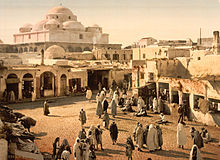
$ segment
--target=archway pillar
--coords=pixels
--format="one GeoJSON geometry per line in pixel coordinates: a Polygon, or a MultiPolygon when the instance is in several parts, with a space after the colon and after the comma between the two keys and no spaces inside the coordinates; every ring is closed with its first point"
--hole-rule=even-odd
{"type": "Polygon", "coordinates": [[[40,86],[41,88],[40,83],[40,77],[36,77],[36,98],[40,98],[40,86]]]}
{"type": "Polygon", "coordinates": [[[36,78],[34,78],[33,83],[33,88],[32,97],[32,101],[35,101],[36,99],[36,95],[37,97],[36,93],[37,91],[36,87],[37,89],[36,84],[36,78]]]}
{"type": "Polygon", "coordinates": [[[18,84],[18,100],[22,100],[22,81],[20,79],[20,82],[18,84]]]}

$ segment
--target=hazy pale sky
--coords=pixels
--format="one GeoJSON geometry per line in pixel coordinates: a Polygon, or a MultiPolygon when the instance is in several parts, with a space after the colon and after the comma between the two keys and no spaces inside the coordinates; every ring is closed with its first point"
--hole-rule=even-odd
{"type": "Polygon", "coordinates": [[[220,0],[0,0],[0,38],[6,43],[13,43],[13,34],[18,33],[18,29],[24,24],[29,23],[34,24],[40,20],[45,18],[45,13],[50,9],[61,4],[71,10],[76,15],[81,23],[86,26],[97,24],[103,27],[103,31],[110,34],[110,43],[121,43],[125,45],[128,45],[143,37],[153,37],[157,39],[182,39],[191,38],[195,41],[199,36],[199,29],[202,28],[202,37],[212,37],[212,32],[215,30],[220,30],[220,0]]]}

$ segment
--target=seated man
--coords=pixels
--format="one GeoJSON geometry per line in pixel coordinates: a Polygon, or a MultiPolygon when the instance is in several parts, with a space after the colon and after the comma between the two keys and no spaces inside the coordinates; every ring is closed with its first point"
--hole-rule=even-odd
{"type": "Polygon", "coordinates": [[[134,112],[133,108],[132,110],[131,100],[129,99],[127,99],[125,103],[125,108],[124,106],[121,110],[124,112],[126,111],[130,112],[134,112]]]}
{"type": "Polygon", "coordinates": [[[165,124],[169,122],[165,119],[165,115],[162,113],[159,115],[160,119],[157,123],[160,124],[165,124]]]}
{"type": "Polygon", "coordinates": [[[138,117],[144,116],[148,116],[147,115],[146,109],[142,108],[139,112],[135,113],[134,115],[138,117]]]}

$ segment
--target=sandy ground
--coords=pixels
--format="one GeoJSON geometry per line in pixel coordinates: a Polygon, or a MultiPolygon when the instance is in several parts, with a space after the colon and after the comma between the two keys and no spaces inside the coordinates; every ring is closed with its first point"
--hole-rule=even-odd
{"type": "MultiPolygon", "coordinates": [[[[43,101],[21,103],[17,104],[11,104],[10,106],[16,111],[18,111],[37,120],[37,123],[35,127],[31,128],[31,132],[35,134],[37,138],[36,143],[42,152],[47,152],[52,153],[52,144],[55,138],[59,136],[62,141],[65,137],[69,142],[72,147],[81,128],[78,118],[79,111],[83,107],[87,115],[87,122],[85,126],[86,132],[91,124],[95,125],[100,124],[102,127],[102,120],[95,115],[96,108],[96,104],[94,99],[91,101],[86,100],[85,96],[77,96],[75,97],[66,97],[49,100],[50,110],[51,114],[48,116],[43,116],[43,101]]],[[[151,158],[154,160],[159,159],[189,159],[189,155],[192,145],[192,140],[190,134],[190,128],[193,126],[200,131],[202,127],[207,128],[215,142],[207,143],[201,151],[201,155],[203,159],[212,160],[217,160],[220,156],[220,148],[218,145],[218,140],[220,137],[220,128],[208,126],[203,126],[202,124],[194,122],[186,122],[187,124],[185,130],[187,134],[187,143],[184,150],[178,148],[176,140],[177,117],[173,115],[166,115],[166,119],[172,122],[167,125],[161,125],[163,136],[163,150],[150,153],[147,149],[143,149],[143,152],[138,152],[137,149],[133,152],[133,159],[136,160],[151,158]]],[[[118,114],[115,119],[119,129],[119,137],[116,145],[112,145],[112,142],[110,138],[109,130],[103,129],[103,145],[104,151],[99,150],[96,152],[97,160],[118,159],[122,160],[126,159],[124,145],[128,136],[131,135],[136,125],[137,121],[141,122],[145,128],[146,123],[147,124],[153,123],[159,119],[158,114],[149,113],[149,117],[134,117],[132,113],[125,114],[121,112],[118,107],[118,114]]],[[[71,159],[73,159],[73,155],[71,155],[71,159]]]]}

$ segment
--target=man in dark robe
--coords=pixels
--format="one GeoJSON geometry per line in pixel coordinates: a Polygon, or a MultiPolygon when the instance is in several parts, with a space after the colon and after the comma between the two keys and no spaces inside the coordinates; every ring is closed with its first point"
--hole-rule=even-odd
{"type": "Polygon", "coordinates": [[[114,146],[115,142],[116,143],[118,136],[118,129],[116,123],[115,124],[114,120],[110,126],[110,135],[114,146]]]}

